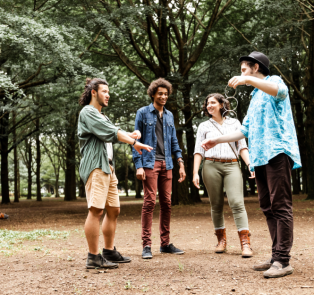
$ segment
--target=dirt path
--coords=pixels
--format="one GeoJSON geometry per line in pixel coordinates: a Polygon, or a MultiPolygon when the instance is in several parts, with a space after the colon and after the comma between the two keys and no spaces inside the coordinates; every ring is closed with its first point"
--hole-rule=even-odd
{"type": "Polygon", "coordinates": [[[255,256],[249,260],[240,257],[240,245],[230,208],[225,205],[225,216],[227,232],[228,252],[220,255],[212,253],[217,240],[210,217],[210,205],[206,199],[200,204],[193,206],[173,206],[171,226],[171,242],[187,252],[182,256],[159,254],[158,206],[156,206],[153,223],[153,259],[144,261],[141,257],[141,227],[140,223],[141,201],[133,199],[123,199],[121,203],[121,214],[119,218],[115,245],[122,254],[132,257],[132,263],[121,265],[118,269],[105,272],[84,269],[87,252],[87,244],[84,236],[83,227],[87,212],[85,200],[79,200],[75,202],[66,202],[54,199],[46,199],[40,203],[33,201],[25,201],[12,205],[0,206],[0,211],[10,215],[10,220],[0,220],[0,230],[32,231],[36,229],[49,229],[63,232],[62,236],[52,240],[50,235],[33,241],[25,240],[0,249],[0,286],[1,294],[141,294],[255,294],[314,294],[314,230],[313,226],[314,202],[303,201],[304,196],[294,196],[295,235],[291,263],[295,270],[293,275],[278,279],[264,279],[261,273],[252,271],[252,265],[270,257],[271,243],[264,216],[260,210],[256,198],[247,198],[246,203],[252,235],[251,240],[255,256]]]}

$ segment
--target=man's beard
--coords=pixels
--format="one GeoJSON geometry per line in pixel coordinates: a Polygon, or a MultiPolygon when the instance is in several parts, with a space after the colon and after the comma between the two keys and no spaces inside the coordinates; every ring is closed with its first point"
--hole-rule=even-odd
{"type": "Polygon", "coordinates": [[[103,101],[100,100],[98,94],[97,95],[97,100],[98,104],[102,107],[107,107],[107,105],[105,105],[103,101]]]}
{"type": "MultiPolygon", "coordinates": [[[[250,75],[253,75],[253,70],[251,69],[250,75]]],[[[246,86],[252,86],[250,84],[246,84],[246,86]]]]}

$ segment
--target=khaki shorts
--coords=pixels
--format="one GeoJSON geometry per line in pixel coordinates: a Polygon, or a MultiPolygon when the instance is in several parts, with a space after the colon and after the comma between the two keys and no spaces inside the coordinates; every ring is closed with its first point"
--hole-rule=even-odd
{"type": "Polygon", "coordinates": [[[120,207],[120,203],[119,198],[117,186],[118,184],[118,180],[112,166],[110,166],[112,174],[107,174],[103,172],[100,168],[94,169],[90,174],[87,182],[85,186],[88,208],[93,207],[103,209],[107,206],[114,207],[120,207]]]}

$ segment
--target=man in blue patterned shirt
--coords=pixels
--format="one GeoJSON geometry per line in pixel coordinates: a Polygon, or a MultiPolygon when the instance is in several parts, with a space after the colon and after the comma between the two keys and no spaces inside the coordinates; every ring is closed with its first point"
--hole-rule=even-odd
{"type": "Polygon", "coordinates": [[[262,53],[254,51],[248,56],[240,57],[242,76],[236,76],[229,80],[228,86],[235,88],[239,85],[251,85],[255,87],[253,91],[249,108],[240,130],[234,133],[202,141],[202,146],[207,150],[220,143],[237,141],[245,137],[249,139],[250,170],[255,172],[260,206],[266,218],[272,241],[272,258],[261,264],[254,266],[254,270],[264,271],[264,277],[269,278],[281,277],[293,273],[293,269],[289,263],[291,250],[293,242],[293,223],[291,177],[291,170],[301,167],[300,155],[289,95],[287,87],[279,76],[269,76],[269,59],[262,53]]]}

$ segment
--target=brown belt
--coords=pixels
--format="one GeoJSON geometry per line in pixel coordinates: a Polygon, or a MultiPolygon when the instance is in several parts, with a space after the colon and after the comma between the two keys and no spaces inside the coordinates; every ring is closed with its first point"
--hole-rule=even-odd
{"type": "Polygon", "coordinates": [[[216,162],[229,163],[233,162],[237,162],[237,159],[232,159],[228,160],[224,159],[218,159],[205,157],[205,160],[208,160],[216,162]]]}

